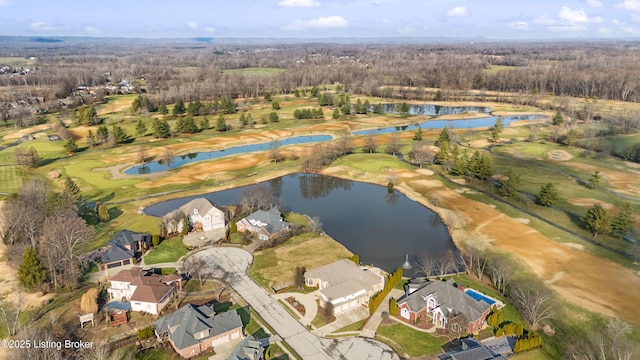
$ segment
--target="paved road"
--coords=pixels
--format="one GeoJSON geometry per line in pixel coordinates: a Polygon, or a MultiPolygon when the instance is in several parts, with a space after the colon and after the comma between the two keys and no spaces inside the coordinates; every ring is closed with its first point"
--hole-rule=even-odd
{"type": "Polygon", "coordinates": [[[192,256],[204,257],[208,265],[209,274],[214,277],[220,277],[224,276],[234,290],[247,301],[256,312],[304,359],[316,360],[327,359],[363,360],[368,359],[399,360],[399,356],[389,346],[373,339],[357,338],[323,339],[311,333],[292,316],[274,299],[263,289],[250,279],[246,273],[253,259],[250,253],[241,248],[212,248],[198,252],[192,256]]]}

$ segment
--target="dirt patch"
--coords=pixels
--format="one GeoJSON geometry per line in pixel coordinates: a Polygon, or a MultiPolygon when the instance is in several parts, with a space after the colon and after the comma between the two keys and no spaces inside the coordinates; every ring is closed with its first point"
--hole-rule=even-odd
{"type": "Polygon", "coordinates": [[[565,246],[568,246],[572,248],[580,250],[584,250],[584,246],[582,244],[570,243],[564,243],[565,246]]]}
{"type": "Polygon", "coordinates": [[[36,132],[49,130],[50,125],[48,124],[40,124],[42,125],[38,125],[31,127],[19,130],[20,131],[13,132],[4,136],[4,139],[9,140],[13,140],[18,139],[26,135],[36,132]]]}
{"type": "Polygon", "coordinates": [[[414,171],[416,172],[416,173],[428,176],[430,176],[434,175],[434,172],[432,170],[428,169],[418,169],[414,171]]]}
{"type": "Polygon", "coordinates": [[[573,161],[564,163],[566,165],[574,168],[591,172],[599,171],[607,181],[611,187],[622,193],[634,195],[640,195],[640,176],[633,173],[625,172],[591,165],[573,161]]]}
{"type": "Polygon", "coordinates": [[[566,200],[571,204],[582,207],[589,208],[596,204],[600,204],[603,208],[610,210],[615,208],[615,206],[611,204],[600,201],[595,199],[589,198],[570,198],[566,200]]]}
{"type": "Polygon", "coordinates": [[[525,218],[514,218],[514,220],[523,224],[529,224],[530,220],[525,218]]]}
{"type": "Polygon", "coordinates": [[[549,151],[547,155],[550,160],[557,161],[567,161],[573,158],[573,156],[567,152],[563,150],[551,150],[553,151],[549,151]]]}

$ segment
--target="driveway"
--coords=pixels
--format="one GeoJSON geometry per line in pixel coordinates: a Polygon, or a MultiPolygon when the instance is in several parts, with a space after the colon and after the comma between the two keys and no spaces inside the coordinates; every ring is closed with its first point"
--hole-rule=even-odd
{"type": "Polygon", "coordinates": [[[269,325],[282,338],[304,359],[338,359],[361,360],[370,359],[399,360],[399,356],[389,346],[373,339],[357,338],[325,339],[315,335],[302,325],[273,298],[263,289],[250,279],[246,273],[253,259],[250,253],[241,248],[212,248],[201,251],[191,256],[203,257],[208,265],[210,277],[224,277],[229,284],[269,325]]]}

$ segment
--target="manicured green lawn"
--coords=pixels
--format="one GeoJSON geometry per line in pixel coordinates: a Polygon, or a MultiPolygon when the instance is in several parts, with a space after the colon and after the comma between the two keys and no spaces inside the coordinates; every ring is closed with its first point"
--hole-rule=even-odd
{"type": "Polygon", "coordinates": [[[336,333],[346,332],[355,331],[359,331],[363,326],[365,322],[365,319],[358,321],[339,329],[333,332],[336,333]]]}
{"type": "MultiPolygon", "coordinates": [[[[418,331],[397,322],[396,324],[379,326],[377,330],[376,334],[393,340],[406,353],[411,357],[415,357],[433,354],[437,354],[443,351],[442,346],[448,342],[448,337],[435,337],[430,334],[418,331]]],[[[388,344],[393,347],[397,346],[394,344],[388,344]]],[[[385,341],[382,337],[378,339],[385,341]]]]}
{"type": "Polygon", "coordinates": [[[26,178],[27,178],[27,172],[23,168],[16,166],[0,166],[0,193],[14,193],[18,191],[26,178]]]}
{"type": "Polygon", "coordinates": [[[187,248],[182,241],[182,237],[176,237],[168,239],[161,242],[158,247],[151,251],[144,259],[146,264],[150,265],[155,264],[169,262],[173,262],[177,261],[180,257],[184,256],[188,252],[187,248]]]}
{"type": "Polygon", "coordinates": [[[349,166],[368,173],[378,173],[385,169],[390,168],[395,169],[399,168],[404,169],[413,169],[414,167],[399,160],[391,155],[375,153],[377,154],[361,154],[353,154],[337,160],[332,165],[337,166],[344,165],[349,166]]]}

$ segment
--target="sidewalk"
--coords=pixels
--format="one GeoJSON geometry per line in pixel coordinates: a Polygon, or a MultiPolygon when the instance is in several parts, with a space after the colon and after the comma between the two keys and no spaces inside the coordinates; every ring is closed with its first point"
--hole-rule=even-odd
{"type": "Polygon", "coordinates": [[[280,294],[273,294],[272,297],[277,300],[281,300],[285,303],[287,307],[300,316],[299,322],[305,326],[309,325],[313,320],[317,314],[318,308],[316,301],[316,297],[313,293],[309,294],[297,293],[282,293],[280,294]],[[293,296],[298,302],[304,306],[305,310],[305,315],[300,314],[295,308],[288,303],[285,299],[291,296],[293,296]]]}
{"type": "Polygon", "coordinates": [[[393,289],[384,299],[381,304],[371,316],[371,317],[359,335],[363,337],[374,338],[377,328],[382,321],[382,312],[384,311],[389,312],[389,302],[391,297],[398,298],[405,294],[403,291],[398,289],[393,289]]]}

